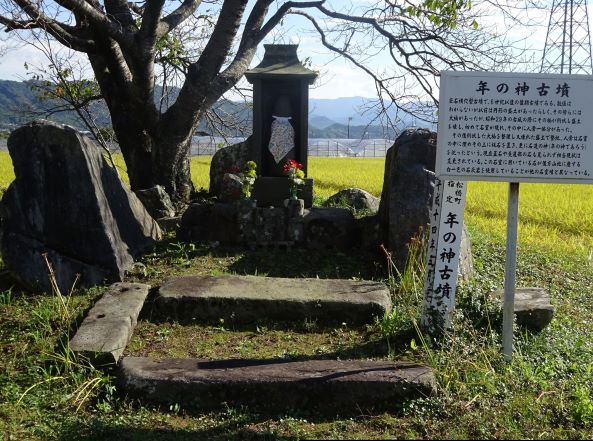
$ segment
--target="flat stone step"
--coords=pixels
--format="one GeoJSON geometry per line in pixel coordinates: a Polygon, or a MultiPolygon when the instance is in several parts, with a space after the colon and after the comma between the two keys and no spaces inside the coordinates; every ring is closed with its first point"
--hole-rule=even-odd
{"type": "MultiPolygon", "coordinates": [[[[535,332],[541,331],[552,321],[555,311],[554,307],[551,303],[550,296],[543,288],[535,287],[523,287],[515,289],[515,293],[514,314],[516,318],[517,324],[535,332]]],[[[502,305],[504,300],[504,290],[500,289],[493,292],[492,294],[502,305]]]]}
{"type": "Polygon", "coordinates": [[[157,314],[182,321],[207,320],[216,320],[223,319],[228,322],[249,323],[264,319],[282,321],[301,321],[307,319],[316,320],[320,323],[346,323],[350,325],[358,325],[372,322],[375,317],[381,317],[392,308],[389,290],[384,284],[372,281],[337,280],[315,279],[299,279],[247,276],[185,276],[171,279],[161,286],[156,300],[157,314]]]}
{"type": "Polygon", "coordinates": [[[366,410],[395,408],[401,401],[434,395],[436,389],[436,381],[433,373],[428,367],[417,364],[362,360],[345,361],[327,360],[290,361],[264,360],[227,360],[215,361],[191,359],[164,359],[158,360],[140,357],[124,357],[120,363],[119,378],[123,393],[143,400],[166,405],[178,403],[182,408],[191,408],[204,410],[220,408],[225,404],[234,406],[241,405],[277,411],[301,409],[335,412],[360,412],[366,410]]]}
{"type": "Polygon", "coordinates": [[[82,354],[90,358],[95,364],[100,363],[114,364],[118,361],[131,337],[137,323],[137,319],[150,289],[149,285],[137,283],[115,283],[110,286],[102,297],[90,310],[70,342],[70,348],[73,352],[82,354]]]}

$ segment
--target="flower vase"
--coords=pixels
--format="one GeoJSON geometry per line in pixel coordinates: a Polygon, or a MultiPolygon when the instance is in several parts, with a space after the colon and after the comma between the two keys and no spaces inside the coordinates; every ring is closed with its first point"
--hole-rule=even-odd
{"type": "Polygon", "coordinates": [[[304,200],[296,198],[284,199],[284,205],[287,209],[288,213],[288,219],[301,218],[304,216],[304,200]]]}

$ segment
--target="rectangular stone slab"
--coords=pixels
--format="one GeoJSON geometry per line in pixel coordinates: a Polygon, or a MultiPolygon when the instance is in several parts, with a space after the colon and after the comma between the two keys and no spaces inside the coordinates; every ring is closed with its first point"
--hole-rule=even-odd
{"type": "Polygon", "coordinates": [[[96,363],[106,363],[110,364],[117,363],[131,337],[139,315],[150,289],[149,285],[134,283],[116,283],[111,285],[101,299],[90,310],[70,342],[70,349],[76,353],[81,353],[89,357],[96,363]]]}
{"type": "Polygon", "coordinates": [[[225,403],[232,406],[245,405],[255,408],[278,411],[302,409],[316,409],[320,411],[359,412],[366,409],[394,408],[404,400],[433,395],[436,389],[436,381],[433,373],[428,367],[416,364],[366,360],[317,360],[295,361],[273,360],[227,360],[215,361],[192,359],[152,359],[141,357],[123,357],[119,370],[120,390],[125,394],[146,401],[167,405],[177,403],[183,408],[213,409],[222,407],[225,403]]]}
{"type": "Polygon", "coordinates": [[[321,323],[346,323],[350,326],[373,322],[374,317],[381,317],[392,308],[389,290],[383,283],[371,281],[309,279],[298,279],[246,276],[185,276],[171,279],[161,286],[156,302],[158,315],[182,321],[207,320],[216,320],[223,318],[226,322],[247,323],[262,320],[297,321],[308,319],[316,320],[321,323]]]}
{"type": "MultiPolygon", "coordinates": [[[[549,294],[543,288],[535,287],[517,287],[515,293],[514,314],[516,318],[517,324],[533,331],[538,332],[542,330],[550,323],[553,318],[555,310],[551,303],[549,294]]],[[[492,296],[499,301],[502,306],[504,299],[504,290],[500,289],[493,292],[492,296]]]]}

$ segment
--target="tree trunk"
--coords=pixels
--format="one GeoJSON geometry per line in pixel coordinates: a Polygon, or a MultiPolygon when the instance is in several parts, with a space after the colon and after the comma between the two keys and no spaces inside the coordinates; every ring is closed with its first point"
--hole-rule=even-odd
{"type": "Polygon", "coordinates": [[[131,117],[132,113],[129,109],[121,109],[114,105],[110,110],[113,128],[126,165],[132,191],[149,188],[155,186],[153,171],[152,157],[151,152],[154,144],[152,139],[145,129],[146,126],[136,119],[131,117]]]}
{"type": "MultiPolygon", "coordinates": [[[[110,113],[113,128],[126,165],[131,188],[135,191],[152,187],[156,185],[162,185],[176,205],[186,204],[189,200],[193,189],[190,171],[190,157],[191,138],[194,128],[194,119],[180,118],[174,119],[167,124],[157,124],[158,116],[146,110],[147,104],[130,89],[126,90],[114,81],[113,75],[95,68],[95,73],[100,82],[101,88],[110,113]]],[[[94,67],[103,68],[96,62],[94,67]]]]}
{"type": "Polygon", "coordinates": [[[162,133],[162,136],[155,145],[152,152],[152,159],[153,177],[156,185],[162,185],[170,196],[172,200],[176,205],[183,204],[188,202],[194,190],[193,184],[191,180],[190,161],[191,137],[193,133],[193,127],[186,128],[187,136],[181,140],[169,137],[167,132],[162,133]]]}

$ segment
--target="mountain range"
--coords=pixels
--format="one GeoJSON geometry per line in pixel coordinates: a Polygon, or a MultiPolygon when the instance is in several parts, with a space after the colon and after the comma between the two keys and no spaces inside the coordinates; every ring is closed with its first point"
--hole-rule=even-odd
{"type": "MultiPolygon", "coordinates": [[[[407,127],[414,126],[434,128],[434,124],[428,124],[409,115],[400,113],[395,129],[378,123],[376,116],[371,110],[363,111],[375,105],[372,99],[360,97],[330,99],[309,99],[309,138],[350,138],[354,139],[371,138],[379,138],[394,139],[400,131],[407,127]]],[[[23,82],[0,80],[0,129],[8,130],[37,118],[44,118],[86,129],[74,111],[47,114],[57,104],[55,101],[39,99],[39,92],[34,90],[35,83],[31,81],[23,82]]],[[[250,103],[229,101],[222,99],[213,107],[223,118],[234,118],[243,129],[230,131],[220,126],[214,126],[206,120],[201,121],[197,130],[203,134],[216,134],[220,130],[231,136],[245,136],[250,133],[251,123],[251,110],[250,103]]],[[[110,117],[104,102],[95,102],[92,109],[99,127],[110,127],[110,117]]],[[[392,113],[389,117],[394,121],[397,117],[392,113]]],[[[161,89],[157,87],[157,98],[161,89]]],[[[175,90],[172,98],[175,99],[175,90]]]]}

